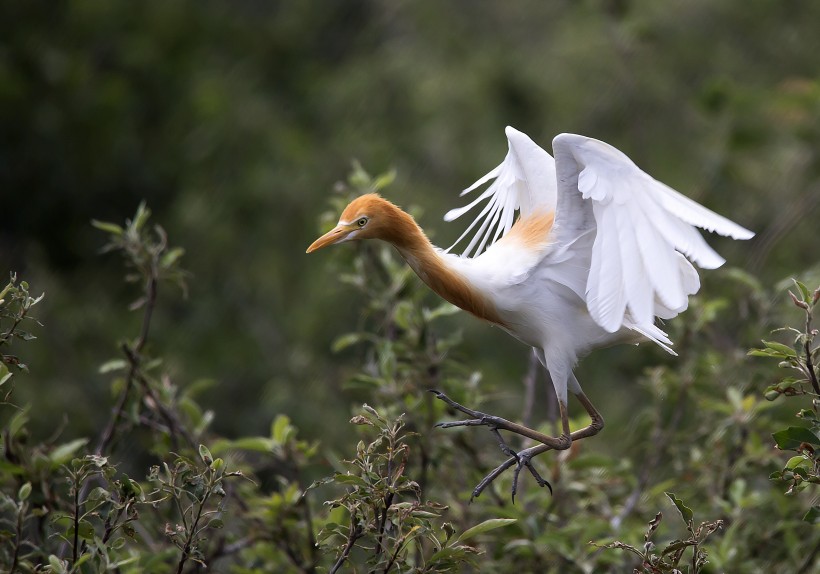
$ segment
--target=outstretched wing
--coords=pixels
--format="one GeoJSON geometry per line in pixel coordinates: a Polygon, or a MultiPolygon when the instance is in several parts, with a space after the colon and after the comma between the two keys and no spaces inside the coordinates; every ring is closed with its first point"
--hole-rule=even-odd
{"type": "Polygon", "coordinates": [[[449,211],[444,217],[445,221],[451,221],[465,214],[486,200],[486,205],[458,239],[447,251],[451,250],[466,237],[474,233],[462,257],[479,256],[483,251],[510,230],[515,220],[516,210],[523,217],[539,209],[555,210],[557,192],[554,160],[548,153],[537,145],[525,134],[508,126],[505,131],[509,144],[509,150],[502,163],[462,192],[462,196],[475,190],[489,181],[494,180],[483,193],[466,206],[449,211]]]}
{"type": "Polygon", "coordinates": [[[560,134],[553,141],[557,174],[558,193],[554,234],[556,248],[571,244],[594,229],[595,233],[585,291],[587,305],[593,319],[607,331],[614,332],[623,327],[627,313],[631,324],[646,328],[653,324],[655,316],[672,317],[687,307],[689,295],[698,291],[699,281],[696,273],[683,254],[703,268],[716,268],[725,262],[704,240],[695,226],[736,239],[747,239],[753,236],[752,232],[713,212],[654,179],[640,169],[622,152],[600,141],[573,134],[560,134]]]}

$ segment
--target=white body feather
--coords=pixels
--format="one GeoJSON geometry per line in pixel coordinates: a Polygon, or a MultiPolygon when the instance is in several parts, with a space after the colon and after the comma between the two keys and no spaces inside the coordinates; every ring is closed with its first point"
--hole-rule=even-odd
{"type": "Polygon", "coordinates": [[[446,264],[492,301],[510,334],[536,349],[538,356],[549,371],[559,399],[566,405],[567,391],[581,392],[572,370],[578,357],[596,348],[648,338],[672,353],[669,337],[654,324],[655,317],[672,318],[688,306],[688,297],[699,290],[699,277],[687,257],[703,268],[716,268],[725,261],[707,245],[694,226],[739,239],[749,239],[753,233],[689,199],[647,175],[620,151],[598,140],[565,133],[553,139],[554,159],[524,134],[508,126],[509,151],[503,162],[462,194],[470,192],[493,179],[493,183],[470,205],[446,213],[445,220],[457,219],[487,199],[487,204],[456,243],[476,230],[462,256],[440,252],[446,264]],[[517,212],[522,219],[553,211],[555,220],[549,235],[539,242],[522,245],[511,233],[509,239],[501,240],[511,229],[517,212]]]}

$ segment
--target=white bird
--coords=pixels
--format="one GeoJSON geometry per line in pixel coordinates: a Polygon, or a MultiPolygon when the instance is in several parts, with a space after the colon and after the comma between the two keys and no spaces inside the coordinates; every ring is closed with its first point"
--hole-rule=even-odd
{"type": "Polygon", "coordinates": [[[572,370],[580,357],[599,347],[650,340],[674,355],[670,338],[655,323],[655,318],[670,319],[687,308],[689,297],[700,289],[699,277],[689,260],[706,269],[718,268],[724,261],[704,240],[695,226],[736,239],[749,239],[755,234],[660,183],[636,166],[626,155],[606,143],[580,135],[561,134],[553,139],[554,158],[520,131],[506,127],[509,150],[502,163],[461,193],[465,195],[493,181],[472,203],[447,213],[444,220],[451,221],[487,202],[456,243],[473,234],[461,256],[434,247],[412,217],[375,193],[356,198],[345,208],[336,227],[315,241],[306,252],[351,240],[378,238],[393,244],[418,276],[441,297],[503,330],[532,348],[550,375],[558,401],[563,434],[555,438],[511,421],[464,407],[437,391],[438,397],[472,418],[438,426],[488,426],[509,458],[492,472],[473,490],[474,497],[503,472],[516,464],[512,492],[514,498],[520,469],[527,467],[541,486],[549,484],[539,476],[530,462],[533,457],[550,449],[565,450],[576,440],[598,434],[605,420],[582,390],[572,370]],[[591,418],[589,426],[570,432],[567,410],[568,390],[577,398],[591,418]],[[506,445],[498,431],[506,430],[541,443],[516,453],[506,445]]]}

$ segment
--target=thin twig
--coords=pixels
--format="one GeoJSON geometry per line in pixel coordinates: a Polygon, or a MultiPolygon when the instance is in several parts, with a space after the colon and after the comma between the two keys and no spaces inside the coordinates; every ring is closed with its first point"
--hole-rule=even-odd
{"type": "Polygon", "coordinates": [[[383,537],[389,510],[392,504],[395,493],[391,492],[384,497],[384,506],[381,513],[381,517],[378,532],[378,536],[374,554],[377,559],[383,550],[383,537]]]}
{"type": "Polygon", "coordinates": [[[192,449],[196,449],[196,442],[193,437],[175,415],[164,406],[150,385],[148,380],[143,376],[139,370],[139,358],[128,345],[123,344],[122,349],[129,361],[135,366],[136,372],[134,378],[140,385],[145,395],[155,404],[154,408],[165,421],[169,429],[169,433],[175,449],[177,448],[177,434],[181,435],[192,449]]]}
{"type": "Polygon", "coordinates": [[[110,515],[106,518],[105,525],[105,531],[102,540],[103,544],[107,543],[111,535],[116,531],[118,527],[118,523],[123,513],[128,507],[130,503],[126,503],[126,505],[119,508],[112,523],[110,515]]]}
{"type": "Polygon", "coordinates": [[[810,310],[806,310],[806,339],[804,345],[806,356],[806,366],[809,378],[815,393],[820,396],[820,384],[816,375],[812,359],[811,340],[812,342],[811,329],[812,315],[810,310]]]}
{"type": "Polygon", "coordinates": [[[383,574],[388,574],[388,572],[392,567],[398,557],[399,553],[406,543],[407,541],[406,539],[407,535],[405,535],[399,542],[390,560],[384,569],[383,574]]]}
{"type": "Polygon", "coordinates": [[[16,572],[19,562],[19,554],[22,542],[22,531],[23,517],[26,505],[26,502],[21,502],[18,510],[15,534],[15,542],[11,567],[9,573],[13,574],[16,572]]]}
{"type": "MultiPolygon", "coordinates": [[[[107,451],[114,436],[117,424],[122,417],[127,403],[128,398],[138,372],[139,362],[132,360],[132,356],[137,357],[147,343],[152,316],[155,308],[158,286],[158,272],[152,268],[152,273],[146,284],[146,296],[144,304],[143,317],[139,336],[132,349],[132,353],[125,352],[130,364],[125,387],[121,393],[116,405],[112,412],[112,415],[98,441],[95,451],[97,455],[101,456],[107,451]]],[[[123,350],[128,349],[127,345],[123,345],[123,350]]]]}
{"type": "Polygon", "coordinates": [[[72,564],[75,566],[78,558],[79,544],[79,522],[80,506],[79,502],[80,490],[80,485],[74,484],[74,511],[73,522],[74,530],[73,537],[72,564]]]}
{"type": "Polygon", "coordinates": [[[356,542],[362,535],[362,529],[356,522],[356,517],[354,514],[351,518],[348,540],[342,554],[330,570],[328,574],[336,574],[347,559],[356,542]]]}
{"type": "Polygon", "coordinates": [[[197,527],[202,515],[203,510],[209,498],[211,493],[209,484],[209,488],[199,505],[196,516],[188,532],[185,544],[182,550],[182,554],[177,569],[177,574],[181,574],[185,564],[189,556],[194,540],[197,535],[197,527]]]}

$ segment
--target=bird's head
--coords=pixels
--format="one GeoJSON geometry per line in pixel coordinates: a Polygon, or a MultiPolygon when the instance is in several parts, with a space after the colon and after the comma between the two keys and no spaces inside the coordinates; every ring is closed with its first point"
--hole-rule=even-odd
{"type": "Polygon", "coordinates": [[[353,240],[377,238],[391,240],[391,231],[395,226],[395,220],[400,210],[394,205],[377,194],[372,193],[358,197],[349,203],[342,213],[338,223],[334,228],[314,241],[305,251],[309,253],[327,246],[353,240]]]}

